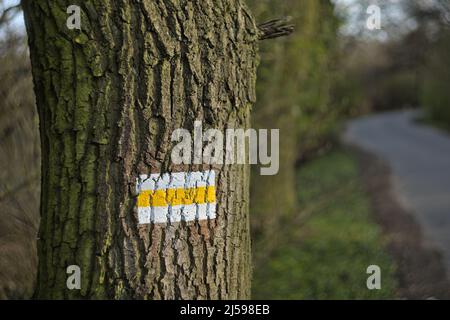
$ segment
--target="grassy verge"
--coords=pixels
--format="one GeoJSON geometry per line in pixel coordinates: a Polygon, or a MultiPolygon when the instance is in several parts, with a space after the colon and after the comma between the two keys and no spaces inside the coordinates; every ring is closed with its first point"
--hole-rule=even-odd
{"type": "Polygon", "coordinates": [[[420,124],[427,126],[430,126],[443,131],[447,133],[450,133],[450,124],[445,121],[442,120],[431,116],[427,114],[424,115],[424,116],[417,119],[416,121],[420,124]]]}
{"type": "Polygon", "coordinates": [[[283,235],[282,243],[278,247],[264,262],[254,268],[253,298],[260,299],[370,299],[395,298],[396,283],[394,276],[395,269],[392,260],[385,251],[383,239],[379,228],[372,219],[369,198],[363,190],[358,171],[357,163],[351,154],[342,150],[336,150],[309,163],[299,170],[297,176],[300,213],[288,221],[284,221],[281,231],[283,235]],[[369,265],[378,265],[381,269],[381,290],[368,290],[366,286],[367,277],[366,270],[369,265]]]}

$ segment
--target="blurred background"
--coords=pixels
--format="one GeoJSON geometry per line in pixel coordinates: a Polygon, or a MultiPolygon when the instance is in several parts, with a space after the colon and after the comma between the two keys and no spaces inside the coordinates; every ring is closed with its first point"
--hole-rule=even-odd
{"type": "MultiPolygon", "coordinates": [[[[446,0],[284,0],[246,0],[258,22],[286,16],[297,28],[289,37],[262,41],[257,86],[258,100],[253,110],[253,128],[280,128],[280,173],[274,176],[261,176],[255,167],[251,187],[251,209],[254,269],[253,297],[261,299],[355,299],[450,298],[447,278],[450,268],[450,58],[450,2],[446,0]],[[383,273],[381,290],[368,290],[366,268],[371,265],[378,265],[383,273]],[[381,26],[373,28],[374,11],[366,11],[372,5],[379,9],[381,26]],[[275,191],[272,198],[265,193],[268,187],[275,191]]],[[[40,157],[39,136],[22,13],[17,0],[0,0],[0,299],[29,298],[32,294],[36,265],[35,242],[38,223],[40,157]]]]}

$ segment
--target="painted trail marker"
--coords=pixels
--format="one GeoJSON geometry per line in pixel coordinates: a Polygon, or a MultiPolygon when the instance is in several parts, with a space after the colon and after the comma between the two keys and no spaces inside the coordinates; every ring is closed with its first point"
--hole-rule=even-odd
{"type": "Polygon", "coordinates": [[[138,199],[137,203],[139,224],[162,223],[214,219],[216,216],[216,205],[215,172],[212,170],[200,172],[183,172],[160,174],[140,175],[137,181],[137,185],[138,199]]]}

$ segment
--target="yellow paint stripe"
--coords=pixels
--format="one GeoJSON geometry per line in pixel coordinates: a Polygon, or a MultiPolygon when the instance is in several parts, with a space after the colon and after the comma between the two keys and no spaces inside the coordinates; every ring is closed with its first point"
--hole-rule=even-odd
{"type": "Polygon", "coordinates": [[[185,188],[172,189],[150,190],[142,191],[138,197],[138,207],[159,207],[181,205],[212,203],[216,201],[215,188],[213,185],[208,187],[202,187],[183,189],[185,188]]]}

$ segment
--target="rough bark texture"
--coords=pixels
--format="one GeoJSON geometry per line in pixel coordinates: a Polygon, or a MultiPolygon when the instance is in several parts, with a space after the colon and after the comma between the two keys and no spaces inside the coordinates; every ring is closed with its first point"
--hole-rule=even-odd
{"type": "Polygon", "coordinates": [[[41,222],[38,246],[40,260],[36,298],[75,298],[232,299],[249,297],[251,268],[248,211],[249,169],[247,165],[227,165],[216,167],[217,219],[208,221],[144,225],[137,224],[135,184],[139,174],[198,170],[195,166],[173,168],[170,163],[171,134],[177,127],[192,129],[194,120],[201,120],[206,128],[247,128],[249,121],[249,113],[255,97],[254,88],[256,65],[257,30],[253,19],[240,0],[85,0],[81,1],[23,0],[29,39],[42,142],[42,177],[41,222]],[[80,5],[82,12],[82,31],[66,28],[67,7],[73,4],[80,5]],[[66,267],[73,264],[81,266],[81,290],[67,290],[66,285],[66,267]]]}

